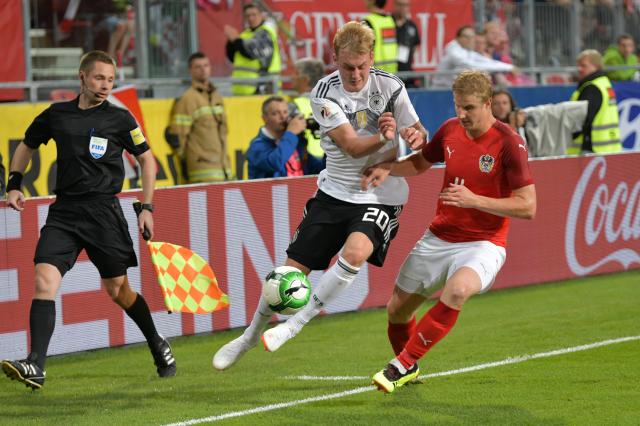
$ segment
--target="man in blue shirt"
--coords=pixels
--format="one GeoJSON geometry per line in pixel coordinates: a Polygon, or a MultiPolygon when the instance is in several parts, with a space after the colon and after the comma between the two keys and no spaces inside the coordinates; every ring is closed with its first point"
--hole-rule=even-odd
{"type": "Polygon", "coordinates": [[[288,104],[282,97],[272,96],[265,100],[262,106],[262,117],[265,124],[260,130],[257,136],[253,139],[247,152],[248,170],[249,179],[289,176],[300,176],[319,173],[324,167],[323,161],[309,154],[306,147],[306,140],[302,135],[306,127],[306,121],[302,115],[290,117],[288,104]]]}

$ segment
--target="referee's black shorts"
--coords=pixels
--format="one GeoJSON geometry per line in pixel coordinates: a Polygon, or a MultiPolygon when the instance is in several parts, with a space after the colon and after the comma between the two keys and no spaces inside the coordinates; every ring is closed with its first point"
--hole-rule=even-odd
{"type": "Polygon", "coordinates": [[[373,244],[374,249],[372,254],[367,261],[376,266],[383,266],[390,242],[396,236],[399,226],[398,217],[402,210],[402,206],[393,206],[378,204],[359,204],[344,202],[318,190],[315,196],[308,201],[305,208],[304,216],[293,237],[287,250],[288,257],[313,270],[323,270],[327,268],[331,260],[340,250],[350,234],[357,231],[365,234],[373,244]]]}
{"type": "Polygon", "coordinates": [[[128,228],[119,200],[115,196],[104,199],[85,201],[58,200],[50,206],[46,222],[41,231],[34,258],[35,263],[47,263],[55,266],[63,276],[73,267],[81,250],[85,249],[91,262],[96,266],[102,278],[111,278],[125,275],[128,267],[137,267],[137,260],[128,228]]]}

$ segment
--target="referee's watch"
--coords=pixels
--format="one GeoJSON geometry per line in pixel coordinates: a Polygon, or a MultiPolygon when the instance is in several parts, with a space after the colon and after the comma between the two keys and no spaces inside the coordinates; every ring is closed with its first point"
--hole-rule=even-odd
{"type": "Polygon", "coordinates": [[[143,203],[142,205],[141,203],[141,209],[147,210],[152,213],[154,209],[153,204],[147,204],[143,203]]]}

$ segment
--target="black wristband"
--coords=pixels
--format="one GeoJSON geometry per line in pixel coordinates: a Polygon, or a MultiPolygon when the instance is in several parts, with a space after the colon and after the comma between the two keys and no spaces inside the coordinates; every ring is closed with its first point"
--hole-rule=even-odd
{"type": "Polygon", "coordinates": [[[11,171],[13,172],[10,172],[6,187],[6,191],[7,193],[12,190],[21,190],[21,186],[23,177],[22,173],[15,171],[11,171]]]}
{"type": "Polygon", "coordinates": [[[141,203],[141,209],[147,210],[152,213],[153,213],[154,207],[153,209],[153,204],[147,204],[143,203],[142,205],[141,203]]]}

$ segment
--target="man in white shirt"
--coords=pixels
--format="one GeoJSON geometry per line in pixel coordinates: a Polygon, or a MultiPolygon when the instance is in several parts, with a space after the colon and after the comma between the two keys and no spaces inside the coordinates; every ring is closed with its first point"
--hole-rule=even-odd
{"type": "Polygon", "coordinates": [[[442,74],[434,76],[432,83],[433,87],[443,87],[450,88],[455,77],[456,71],[461,71],[466,69],[479,70],[490,72],[505,72],[514,70],[514,65],[489,58],[479,53],[474,50],[475,40],[475,29],[471,26],[463,26],[456,32],[456,38],[447,44],[445,48],[445,52],[440,62],[437,67],[436,72],[450,72],[450,74],[442,74]]]}
{"type": "MultiPolygon", "coordinates": [[[[273,352],[294,336],[329,303],[351,284],[365,261],[382,267],[390,242],[398,231],[398,217],[408,196],[408,185],[403,178],[390,177],[382,184],[364,191],[359,187],[363,171],[372,165],[398,157],[399,134],[412,149],[418,149],[426,143],[427,133],[419,120],[401,80],[391,74],[372,67],[373,61],[374,34],[370,28],[357,22],[349,22],[338,31],[334,39],[334,57],[338,70],[319,81],[310,96],[314,117],[320,125],[322,137],[321,144],[327,156],[326,169],[318,176],[318,192],[307,203],[303,219],[295,233],[287,251],[286,265],[295,267],[307,274],[312,270],[327,270],[314,286],[310,302],[301,310],[284,322],[262,334],[262,340],[266,350],[273,352]],[[339,252],[338,260],[329,268],[329,262],[339,252]]],[[[251,323],[241,336],[224,345],[214,356],[213,365],[218,370],[228,369],[248,350],[257,344],[264,328],[274,313],[262,297],[251,323]]]]}

